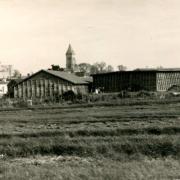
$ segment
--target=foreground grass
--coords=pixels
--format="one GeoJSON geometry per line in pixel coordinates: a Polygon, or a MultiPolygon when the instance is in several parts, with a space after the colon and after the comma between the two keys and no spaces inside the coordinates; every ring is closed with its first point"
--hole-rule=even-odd
{"type": "Polygon", "coordinates": [[[144,179],[149,180],[156,179],[160,180],[171,179],[180,179],[180,161],[171,158],[159,159],[153,159],[145,158],[141,160],[137,161],[116,161],[109,159],[100,159],[86,158],[82,158],[75,156],[45,156],[43,157],[39,156],[32,158],[25,158],[10,160],[8,160],[0,165],[0,179],[9,179],[16,180],[23,179],[21,180],[32,179],[48,179],[53,180],[57,179],[62,180],[114,180],[125,179],[129,180],[144,179]]]}
{"type": "Polygon", "coordinates": [[[75,107],[71,108],[67,107],[61,108],[29,109],[8,111],[1,111],[0,118],[0,178],[3,179],[81,179],[96,179],[100,180],[121,179],[180,179],[179,169],[180,165],[180,110],[180,103],[176,102],[165,104],[153,104],[143,105],[135,104],[130,106],[124,105],[107,105],[102,104],[97,106],[75,107]]]}
{"type": "Polygon", "coordinates": [[[85,157],[96,157],[100,156],[115,159],[123,159],[124,157],[137,158],[141,155],[147,156],[155,158],[171,156],[180,158],[180,145],[179,141],[180,135],[180,113],[179,109],[180,105],[179,103],[175,104],[171,104],[134,106],[130,108],[127,106],[106,106],[78,108],[68,109],[70,108],[58,109],[46,109],[46,111],[41,109],[35,110],[29,110],[1,112],[0,117],[0,153],[5,156],[13,158],[20,157],[27,157],[33,155],[73,155],[85,157]]]}
{"type": "Polygon", "coordinates": [[[137,159],[141,156],[147,156],[155,158],[160,157],[164,157],[171,156],[175,158],[180,158],[180,145],[179,140],[180,136],[176,135],[161,136],[143,135],[145,136],[139,135],[134,137],[130,136],[114,137],[109,136],[105,137],[97,137],[99,136],[91,137],[76,137],[71,138],[67,136],[63,137],[56,136],[52,137],[35,137],[21,138],[13,137],[9,139],[4,138],[0,140],[0,151],[3,156],[8,157],[14,158],[19,157],[27,157],[33,155],[74,155],[82,157],[92,157],[96,158],[99,157],[103,157],[120,160],[125,158],[137,159]]]}

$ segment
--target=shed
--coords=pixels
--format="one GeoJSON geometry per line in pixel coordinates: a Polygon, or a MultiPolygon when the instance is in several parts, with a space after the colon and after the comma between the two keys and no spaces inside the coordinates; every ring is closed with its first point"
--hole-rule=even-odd
{"type": "Polygon", "coordinates": [[[41,70],[24,79],[20,82],[14,87],[14,94],[16,98],[30,99],[37,98],[42,98],[40,99],[49,98],[53,98],[59,96],[68,91],[72,91],[76,94],[80,93],[83,94],[87,94],[89,91],[89,82],[88,82],[81,78],[71,73],[63,71],[45,70],[41,70]]]}

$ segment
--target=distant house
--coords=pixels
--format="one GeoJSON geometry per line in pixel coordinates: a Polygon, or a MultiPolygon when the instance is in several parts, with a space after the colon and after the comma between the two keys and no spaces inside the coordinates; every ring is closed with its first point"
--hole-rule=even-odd
{"type": "Polygon", "coordinates": [[[53,98],[59,96],[68,91],[72,91],[76,94],[79,93],[83,94],[87,94],[89,91],[89,81],[86,80],[71,73],[62,71],[46,70],[41,70],[32,75],[27,77],[20,82],[15,85],[14,90],[14,97],[17,98],[29,99],[38,98],[44,99],[49,98],[53,98]]]}
{"type": "Polygon", "coordinates": [[[176,69],[172,68],[173,69],[138,69],[131,71],[119,71],[106,73],[96,74],[92,75],[93,79],[93,89],[103,89],[104,92],[118,92],[124,90],[137,91],[141,90],[154,91],[167,91],[172,87],[176,85],[180,85],[180,69],[176,69]]]}
{"type": "Polygon", "coordinates": [[[8,90],[7,86],[8,82],[6,81],[0,81],[0,97],[1,97],[6,94],[7,94],[8,90]]]}

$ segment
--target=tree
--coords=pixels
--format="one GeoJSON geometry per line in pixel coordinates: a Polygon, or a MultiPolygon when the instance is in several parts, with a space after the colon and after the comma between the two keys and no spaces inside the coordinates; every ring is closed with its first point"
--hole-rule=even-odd
{"type": "Polygon", "coordinates": [[[99,73],[106,72],[106,63],[102,61],[103,62],[98,63],[100,62],[96,62],[96,63],[92,65],[91,70],[91,72],[95,73],[99,73]]]}
{"type": "Polygon", "coordinates": [[[127,69],[127,67],[123,65],[118,65],[117,67],[119,71],[126,71],[127,69]]]}
{"type": "Polygon", "coordinates": [[[91,65],[88,63],[81,63],[77,66],[79,67],[79,71],[82,72],[89,74],[91,69],[91,65]]]}
{"type": "Polygon", "coordinates": [[[114,68],[110,65],[108,65],[106,68],[107,73],[108,72],[110,72],[114,71],[114,68]]]}
{"type": "Polygon", "coordinates": [[[94,64],[95,65],[91,65],[90,72],[90,74],[97,74],[98,72],[98,67],[94,64]]]}
{"type": "Polygon", "coordinates": [[[21,76],[21,74],[19,70],[14,70],[13,77],[16,78],[20,78],[21,76]]]}
{"type": "Polygon", "coordinates": [[[111,65],[107,65],[106,67],[106,63],[102,61],[103,62],[96,62],[95,64],[91,65],[90,73],[93,74],[101,73],[110,72],[114,71],[114,69],[111,65]]]}
{"type": "Polygon", "coordinates": [[[96,64],[98,68],[98,71],[101,73],[106,71],[106,63],[102,61],[103,62],[97,63],[96,64]]]}
{"type": "Polygon", "coordinates": [[[52,64],[51,66],[52,70],[59,71],[60,71],[60,67],[61,66],[52,64]]]}
{"type": "Polygon", "coordinates": [[[99,62],[97,62],[92,65],[88,63],[82,63],[78,64],[78,71],[83,73],[87,75],[90,74],[95,74],[99,73],[110,72],[114,71],[114,68],[110,65],[105,65],[107,64],[103,61],[99,62]]]}

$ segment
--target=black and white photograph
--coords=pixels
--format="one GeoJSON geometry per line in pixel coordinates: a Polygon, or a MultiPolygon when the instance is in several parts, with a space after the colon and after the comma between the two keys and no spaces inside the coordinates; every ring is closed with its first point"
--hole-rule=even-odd
{"type": "Polygon", "coordinates": [[[180,0],[0,0],[0,180],[180,180],[180,0]]]}

